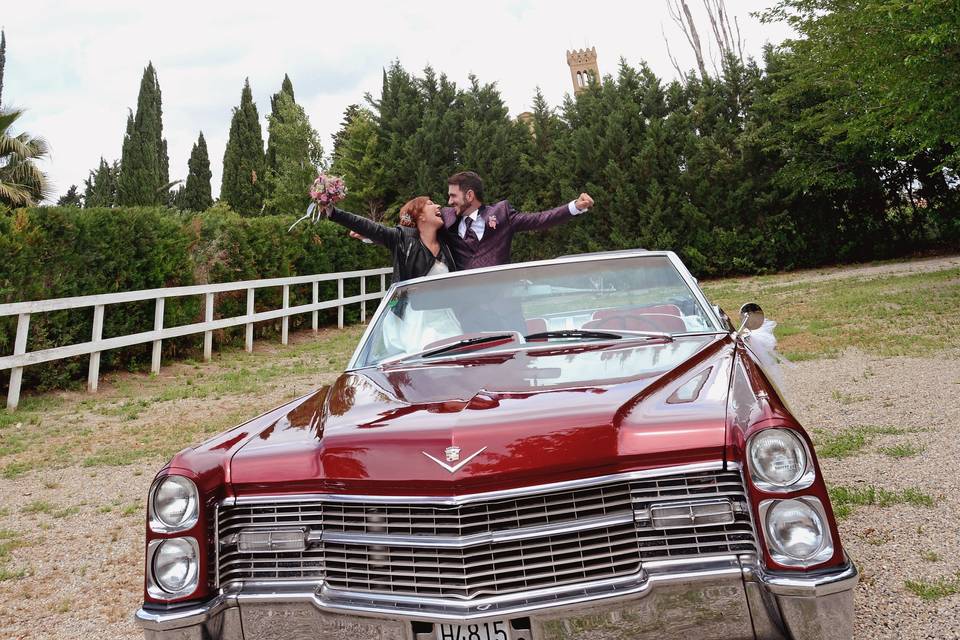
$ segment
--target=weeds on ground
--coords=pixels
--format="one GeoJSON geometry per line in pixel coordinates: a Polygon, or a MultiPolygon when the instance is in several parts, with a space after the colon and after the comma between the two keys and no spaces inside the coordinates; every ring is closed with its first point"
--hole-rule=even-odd
{"type": "Polygon", "coordinates": [[[922,429],[871,425],[862,425],[832,433],[822,429],[814,429],[813,434],[815,448],[819,457],[841,459],[854,455],[874,440],[877,436],[892,435],[900,435],[922,431],[922,429]]]}
{"type": "Polygon", "coordinates": [[[900,444],[889,447],[881,448],[880,452],[889,457],[897,459],[912,457],[921,453],[926,449],[922,446],[917,446],[909,443],[907,444],[900,444]]]}
{"type": "Polygon", "coordinates": [[[940,578],[932,581],[922,580],[908,580],[904,582],[905,586],[910,592],[924,600],[930,601],[940,599],[955,594],[960,593],[960,571],[954,577],[946,578],[940,578]]]}
{"type": "Polygon", "coordinates": [[[901,491],[891,491],[873,486],[859,487],[854,488],[842,486],[831,487],[828,491],[835,516],[839,519],[843,519],[849,516],[857,506],[875,505],[881,507],[887,507],[899,504],[910,504],[915,506],[928,507],[934,506],[936,500],[931,496],[915,488],[908,488],[901,491]]]}

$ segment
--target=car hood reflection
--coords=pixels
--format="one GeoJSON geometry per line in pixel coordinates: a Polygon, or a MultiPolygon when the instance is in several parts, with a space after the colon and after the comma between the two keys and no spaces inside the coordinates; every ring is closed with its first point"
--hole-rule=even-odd
{"type": "Polygon", "coordinates": [[[343,373],[332,385],[310,395],[251,439],[234,455],[231,465],[232,482],[243,491],[277,491],[278,482],[284,491],[385,491],[385,486],[402,493],[435,493],[443,486],[451,493],[491,489],[526,478],[538,482],[553,481],[589,468],[593,474],[654,465],[680,464],[722,457],[725,431],[724,414],[732,348],[724,335],[623,343],[566,343],[528,350],[471,354],[461,358],[398,364],[343,373]],[[666,401],[682,385],[698,374],[707,378],[689,402],[666,401]],[[482,448],[482,453],[459,465],[482,448]]]}

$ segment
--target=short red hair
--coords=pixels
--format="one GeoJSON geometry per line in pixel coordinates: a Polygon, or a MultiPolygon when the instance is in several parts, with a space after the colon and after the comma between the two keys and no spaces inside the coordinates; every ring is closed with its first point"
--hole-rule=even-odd
{"type": "Polygon", "coordinates": [[[399,225],[409,227],[417,227],[417,221],[424,210],[427,204],[431,199],[427,196],[419,196],[410,200],[401,207],[399,214],[399,225]]]}

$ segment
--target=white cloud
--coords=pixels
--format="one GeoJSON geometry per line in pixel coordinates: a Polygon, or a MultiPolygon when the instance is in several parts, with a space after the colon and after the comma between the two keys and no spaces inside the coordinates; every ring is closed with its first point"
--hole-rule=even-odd
{"type": "MultiPolygon", "coordinates": [[[[661,23],[671,39],[672,51],[684,69],[694,65],[691,51],[660,1],[625,3],[598,0],[587,5],[573,1],[487,2],[456,6],[448,2],[214,3],[174,1],[162,5],[116,0],[97,0],[72,6],[50,0],[12,5],[3,12],[8,44],[3,103],[29,108],[22,121],[25,130],[46,137],[53,147],[52,161],[45,165],[59,194],[71,184],[80,184],[102,155],[109,160],[119,158],[127,110],[134,107],[143,67],[152,59],[163,91],[164,133],[169,145],[171,179],[185,177],[187,157],[200,129],[207,139],[213,172],[213,191],[217,193],[232,106],[238,103],[243,80],[249,76],[261,117],[269,108],[268,96],[277,91],[284,73],[290,74],[297,95],[328,147],[347,104],[362,102],[365,92],[379,93],[382,69],[397,58],[408,70],[419,73],[428,63],[462,86],[471,72],[484,82],[496,81],[513,115],[528,109],[536,86],[540,86],[549,102],[557,106],[572,88],[564,53],[569,49],[596,46],[602,74],[615,73],[620,57],[635,65],[645,60],[660,77],[670,79],[674,75],[661,34],[661,23]]],[[[764,41],[778,42],[790,33],[784,25],[762,25],[748,14],[772,3],[764,0],[731,0],[727,8],[737,15],[748,53],[758,57],[764,41]]],[[[709,40],[705,20],[700,38],[709,40]]]]}

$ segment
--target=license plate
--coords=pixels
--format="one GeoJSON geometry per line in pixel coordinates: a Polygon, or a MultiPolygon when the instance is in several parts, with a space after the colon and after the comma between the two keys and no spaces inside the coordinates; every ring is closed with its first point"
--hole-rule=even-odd
{"type": "Polygon", "coordinates": [[[509,621],[499,620],[466,624],[435,624],[436,640],[511,640],[509,621]]]}

